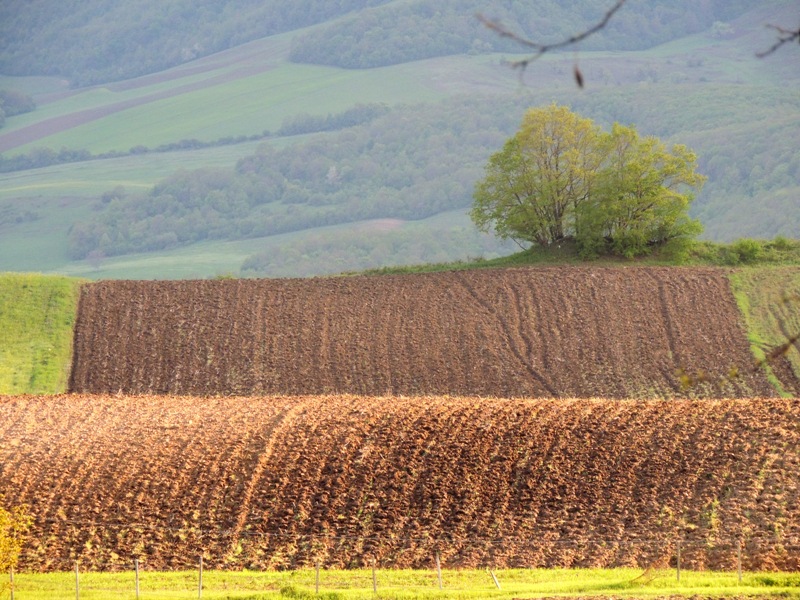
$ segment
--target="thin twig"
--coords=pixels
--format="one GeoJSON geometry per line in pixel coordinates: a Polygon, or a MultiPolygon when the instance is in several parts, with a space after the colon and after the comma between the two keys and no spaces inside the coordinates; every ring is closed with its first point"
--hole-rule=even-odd
{"type": "Polygon", "coordinates": [[[778,39],[775,44],[768,49],[755,55],[759,58],[763,58],[773,53],[783,45],[786,43],[792,42],[796,40],[800,43],[800,28],[796,30],[788,30],[782,27],[776,25],[768,24],[767,27],[776,30],[779,35],[778,39]]]}
{"type": "Polygon", "coordinates": [[[510,63],[512,67],[524,70],[530,63],[549,51],[574,44],[583,40],[604,28],[616,12],[625,4],[626,0],[617,0],[615,4],[608,10],[600,21],[588,29],[561,41],[548,44],[539,43],[523,37],[510,30],[498,21],[490,19],[481,14],[475,16],[487,27],[502,37],[508,38],[526,47],[531,48],[535,51],[532,55],[520,60],[510,63]]]}

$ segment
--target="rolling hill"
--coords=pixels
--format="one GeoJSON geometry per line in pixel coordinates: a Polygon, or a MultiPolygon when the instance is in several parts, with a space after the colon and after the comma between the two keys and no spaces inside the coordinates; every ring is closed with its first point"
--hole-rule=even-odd
{"type": "Polygon", "coordinates": [[[446,567],[563,567],[667,565],[680,538],[684,569],[735,569],[737,539],[742,541],[745,570],[797,570],[800,541],[800,454],[800,403],[796,400],[683,401],[525,400],[444,397],[392,398],[342,396],[231,398],[75,396],[0,398],[0,491],[10,503],[28,503],[35,525],[23,555],[23,569],[69,571],[78,560],[82,569],[118,570],[138,557],[149,571],[190,569],[202,552],[207,568],[289,569],[316,563],[333,568],[368,566],[374,559],[381,568],[428,568],[438,550],[446,567]]]}
{"type": "MultiPolygon", "coordinates": [[[[400,35],[400,21],[384,32],[385,15],[397,11],[415,18],[430,8],[426,3],[390,2],[367,9],[366,3],[340,3],[336,15],[312,11],[301,21],[288,19],[280,32],[246,41],[233,37],[165,70],[144,65],[138,77],[72,89],[65,77],[1,76],[0,85],[33,94],[39,106],[34,112],[8,117],[0,136],[0,214],[0,269],[57,272],[96,278],[200,277],[246,271],[251,275],[310,275],[369,267],[502,255],[512,249],[476,232],[464,214],[471,203],[471,188],[489,154],[513,131],[527,106],[558,101],[606,125],[612,122],[635,123],[640,131],[694,147],[709,181],[692,208],[711,238],[798,236],[796,137],[800,106],[791,90],[797,78],[795,47],[759,61],[753,55],[773,42],[763,23],[796,19],[793,4],[776,0],[751,8],[742,3],[710,3],[701,11],[681,2],[673,13],[653,14],[650,6],[631,9],[607,35],[579,53],[552,54],[530,66],[521,85],[517,74],[502,65],[501,47],[439,51],[407,62],[364,69],[294,62],[291,56],[306,35],[331,44],[343,30],[369,26],[363,39],[400,35]],[[233,220],[212,194],[190,192],[201,207],[189,224],[166,220],[156,241],[145,238],[155,225],[131,212],[177,175],[190,183],[195,169],[220,171],[228,178],[237,174],[237,162],[259,159],[261,143],[275,152],[282,192],[256,211],[244,210],[233,220]],[[385,106],[389,113],[336,131],[317,131],[359,105],[385,106]],[[579,92],[570,75],[576,56],[588,87],[579,92]],[[321,189],[330,170],[342,175],[339,189],[321,189]],[[630,45],[637,21],[649,27],[642,43],[630,45]],[[371,142],[389,150],[370,166],[371,142]],[[443,144],[433,161],[429,155],[433,142],[443,144]],[[238,221],[271,224],[242,229],[238,221]],[[286,135],[298,123],[305,127],[303,134],[286,135]],[[388,218],[394,224],[390,231],[380,230],[388,218]],[[198,224],[217,223],[213,231],[198,224]]],[[[155,28],[152,49],[164,49],[155,28]]],[[[4,65],[23,50],[7,51],[4,65]]],[[[19,11],[17,24],[27,23],[27,12],[19,11]]],[[[235,198],[236,187],[218,191],[235,198]]],[[[554,12],[561,28],[567,16],[554,12]]],[[[180,27],[194,28],[189,15],[180,27]]],[[[268,195],[279,187],[263,183],[268,195]]],[[[474,23],[462,35],[474,36],[474,23]]],[[[221,30],[235,22],[221,19],[221,30]]],[[[442,12],[444,24],[454,13],[442,12]]]]}

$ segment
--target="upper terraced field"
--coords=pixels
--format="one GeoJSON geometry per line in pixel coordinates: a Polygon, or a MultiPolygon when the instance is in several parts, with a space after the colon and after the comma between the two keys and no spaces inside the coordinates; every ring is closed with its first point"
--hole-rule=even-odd
{"type": "Polygon", "coordinates": [[[776,394],[762,370],[750,370],[753,360],[742,319],[724,270],[703,268],[599,268],[564,267],[484,270],[416,275],[335,278],[306,280],[124,281],[99,282],[83,286],[76,328],[70,391],[84,393],[239,394],[444,394],[507,397],[583,397],[638,398],[695,396],[716,397],[756,397],[776,394]],[[681,380],[680,370],[701,382],[687,387],[681,380]],[[738,377],[729,377],[732,368],[739,369],[738,377]]]}

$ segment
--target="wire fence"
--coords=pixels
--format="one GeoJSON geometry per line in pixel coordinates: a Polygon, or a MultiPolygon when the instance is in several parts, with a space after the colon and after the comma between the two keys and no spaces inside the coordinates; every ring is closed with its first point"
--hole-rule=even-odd
{"type": "MultiPolygon", "coordinates": [[[[626,567],[632,570],[623,576],[633,585],[667,577],[677,585],[689,585],[686,579],[708,567],[726,574],[730,586],[755,585],[748,573],[770,571],[798,572],[788,584],[800,588],[800,538],[738,537],[695,540],[683,537],[622,539],[606,538],[555,539],[507,537],[499,538],[408,536],[389,540],[376,536],[316,536],[246,532],[242,537],[265,541],[264,550],[285,551],[287,542],[295,549],[314,548],[317,554],[299,552],[290,562],[278,562],[278,568],[253,570],[231,561],[230,552],[220,555],[207,548],[198,547],[197,552],[170,558],[169,569],[158,556],[122,556],[112,552],[115,560],[106,564],[91,564],[78,557],[67,571],[62,559],[56,572],[43,573],[30,569],[9,573],[2,596],[17,600],[36,598],[98,598],[176,598],[233,597],[255,593],[293,596],[347,591],[377,594],[392,589],[447,592],[513,589],[533,593],[535,585],[546,593],[557,593],[573,579],[563,569],[582,567],[626,567]],[[343,561],[337,554],[337,547],[369,549],[371,541],[374,547],[402,548],[399,552],[381,557],[376,552],[363,552],[357,561],[343,561]],[[403,554],[413,554],[414,571],[397,568],[406,564],[398,558],[403,554]]],[[[77,548],[63,549],[70,556],[82,555],[77,548]]],[[[762,575],[759,585],[773,581],[762,575]]]]}

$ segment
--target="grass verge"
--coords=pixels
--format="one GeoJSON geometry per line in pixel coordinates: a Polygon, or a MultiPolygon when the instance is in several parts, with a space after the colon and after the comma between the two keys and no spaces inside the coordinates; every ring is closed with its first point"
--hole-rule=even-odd
{"type": "Polygon", "coordinates": [[[65,392],[68,379],[71,357],[72,330],[76,315],[81,280],[64,277],[27,274],[0,273],[0,394],[41,394],[65,392]]]}
{"type": "Polygon", "coordinates": [[[593,260],[581,259],[574,243],[568,240],[546,248],[534,246],[511,255],[489,260],[478,258],[460,262],[389,267],[348,274],[382,274],[415,273],[502,267],[564,265],[598,266],[710,266],[739,267],[800,266],[800,240],[778,238],[773,241],[741,239],[729,244],[725,244],[706,241],[696,242],[680,253],[673,253],[655,250],[651,254],[631,259],[614,256],[602,256],[593,260]]]}
{"type": "MultiPolygon", "coordinates": [[[[512,569],[495,571],[500,590],[494,583],[489,572],[482,570],[443,570],[443,589],[439,590],[435,572],[414,570],[380,570],[376,572],[377,594],[373,591],[372,570],[320,571],[319,594],[315,594],[315,573],[312,568],[297,571],[243,572],[206,571],[203,575],[202,598],[219,599],[322,598],[349,600],[379,598],[404,599],[587,597],[641,598],[686,597],[712,598],[735,597],[765,598],[769,597],[800,598],[800,573],[744,573],[740,584],[736,573],[682,571],[680,583],[676,581],[676,571],[658,571],[653,579],[643,584],[634,581],[642,572],[636,569],[512,569]]],[[[142,572],[140,576],[140,598],[155,599],[197,598],[199,594],[198,572],[186,571],[167,573],[142,572]]],[[[75,598],[75,573],[26,574],[15,575],[15,596],[28,600],[75,598]]],[[[116,573],[86,573],[79,576],[80,597],[89,600],[104,600],[114,598],[135,598],[135,578],[132,572],[116,573]]]]}
{"type": "Polygon", "coordinates": [[[784,352],[771,356],[770,363],[782,360],[791,373],[785,370],[786,375],[793,376],[795,382],[781,380],[777,371],[769,364],[764,365],[768,377],[781,395],[790,397],[799,394],[800,390],[792,388],[796,381],[800,381],[800,351],[797,344],[787,344],[788,340],[800,333],[800,266],[740,269],[730,275],[732,289],[745,321],[752,351],[756,360],[760,362],[777,349],[783,347],[784,352]]]}

